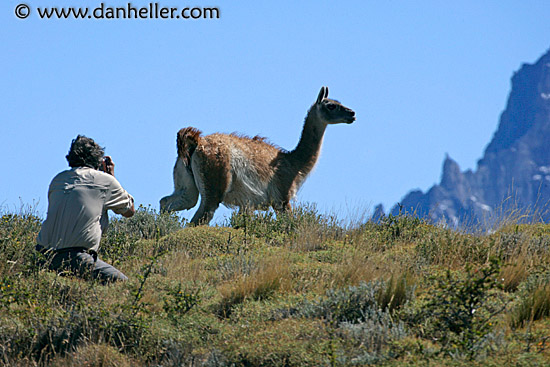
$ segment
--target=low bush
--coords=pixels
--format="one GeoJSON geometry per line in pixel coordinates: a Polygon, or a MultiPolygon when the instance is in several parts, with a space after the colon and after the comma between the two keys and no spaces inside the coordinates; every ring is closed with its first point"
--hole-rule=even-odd
{"type": "Polygon", "coordinates": [[[467,266],[464,273],[452,272],[448,270],[442,275],[430,277],[433,285],[415,305],[412,313],[407,314],[410,310],[405,311],[403,315],[411,327],[416,329],[418,334],[424,338],[437,341],[441,352],[453,356],[460,355],[473,359],[486,346],[485,342],[488,335],[493,331],[494,319],[497,315],[505,310],[505,304],[491,301],[495,296],[492,290],[499,289],[500,262],[495,259],[491,259],[490,263],[477,269],[467,266]]]}

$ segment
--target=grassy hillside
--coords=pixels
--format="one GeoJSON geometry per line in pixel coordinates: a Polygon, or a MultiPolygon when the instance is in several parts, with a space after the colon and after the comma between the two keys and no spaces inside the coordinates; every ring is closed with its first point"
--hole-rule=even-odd
{"type": "Polygon", "coordinates": [[[226,227],[187,227],[176,218],[141,208],[132,219],[114,219],[103,241],[100,257],[120,268],[131,279],[127,283],[104,286],[67,275],[51,272],[39,267],[40,257],[33,249],[41,221],[30,210],[17,213],[3,212],[0,223],[0,365],[15,366],[357,366],[370,365],[397,366],[550,366],[550,225],[506,224],[490,235],[468,234],[425,223],[410,217],[385,217],[380,224],[368,223],[344,226],[338,218],[321,215],[311,206],[301,206],[291,214],[276,217],[268,213],[233,216],[226,227]]]}

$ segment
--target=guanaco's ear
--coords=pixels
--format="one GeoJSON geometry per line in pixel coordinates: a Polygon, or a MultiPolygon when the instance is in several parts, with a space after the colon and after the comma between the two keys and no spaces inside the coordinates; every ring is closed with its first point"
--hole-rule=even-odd
{"type": "Polygon", "coordinates": [[[325,86],[325,94],[324,98],[328,98],[329,91],[328,87],[325,86]]]}
{"type": "Polygon", "coordinates": [[[327,88],[323,86],[320,91],[316,102],[318,105],[324,99],[327,94],[328,96],[328,90],[325,89],[327,88]]]}

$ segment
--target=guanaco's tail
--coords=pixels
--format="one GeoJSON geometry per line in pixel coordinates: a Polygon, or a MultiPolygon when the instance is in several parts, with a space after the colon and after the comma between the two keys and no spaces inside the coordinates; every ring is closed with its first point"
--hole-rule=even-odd
{"type": "Polygon", "coordinates": [[[191,157],[196,148],[198,144],[198,141],[202,132],[199,130],[192,127],[187,127],[179,130],[177,134],[177,144],[178,156],[182,158],[186,166],[190,167],[191,161],[191,157]]]}

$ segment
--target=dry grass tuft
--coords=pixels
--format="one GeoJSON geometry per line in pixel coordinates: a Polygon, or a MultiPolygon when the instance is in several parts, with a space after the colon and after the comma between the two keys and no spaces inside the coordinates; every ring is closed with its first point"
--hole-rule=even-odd
{"type": "Polygon", "coordinates": [[[518,288],[521,283],[527,278],[529,270],[528,266],[521,261],[519,261],[514,263],[510,263],[502,268],[500,276],[501,276],[503,289],[508,292],[515,292],[518,288]]]}
{"type": "Polygon", "coordinates": [[[511,311],[509,324],[512,328],[516,328],[524,326],[527,324],[550,316],[550,284],[549,284],[539,286],[519,301],[515,308],[511,311]]]}
{"type": "Polygon", "coordinates": [[[222,285],[219,289],[222,298],[219,305],[218,316],[225,318],[229,317],[232,312],[232,308],[248,299],[255,300],[264,300],[269,298],[277,292],[288,290],[291,279],[291,274],[288,264],[284,259],[272,257],[262,261],[252,273],[248,274],[238,274],[232,281],[222,285]]]}
{"type": "Polygon", "coordinates": [[[65,356],[56,358],[50,365],[52,367],[132,367],[136,365],[136,361],[121,353],[115,348],[111,346],[103,344],[89,344],[78,347],[76,351],[65,356]]]}

